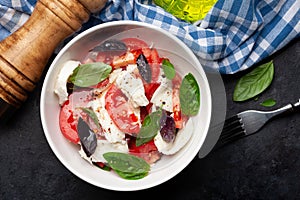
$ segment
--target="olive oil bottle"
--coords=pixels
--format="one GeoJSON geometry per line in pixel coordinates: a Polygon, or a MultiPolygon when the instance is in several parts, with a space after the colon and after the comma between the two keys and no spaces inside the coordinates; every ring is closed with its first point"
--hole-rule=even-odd
{"type": "Polygon", "coordinates": [[[216,2],[218,0],[154,0],[155,4],[163,8],[168,12],[174,15],[174,16],[186,21],[189,22],[193,23],[204,18],[211,8],[216,2]]]}

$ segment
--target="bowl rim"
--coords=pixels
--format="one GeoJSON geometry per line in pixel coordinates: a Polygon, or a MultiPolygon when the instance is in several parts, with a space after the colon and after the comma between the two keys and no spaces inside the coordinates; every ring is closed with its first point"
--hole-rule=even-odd
{"type": "MultiPolygon", "coordinates": [[[[71,172],[78,177],[86,182],[101,188],[117,191],[134,191],[146,189],[159,185],[171,179],[178,174],[191,163],[191,161],[195,158],[203,144],[207,136],[209,127],[211,121],[212,109],[212,101],[211,92],[207,77],[205,72],[199,60],[195,55],[190,48],[185,45],[181,40],[174,35],[160,27],[144,22],[125,20],[120,21],[106,22],[92,27],[80,33],[70,40],[58,53],[55,57],[47,71],[46,75],[44,79],[41,93],[40,102],[40,116],[43,130],[47,141],[51,149],[60,162],[71,172]],[[80,174],[65,161],[62,155],[58,151],[55,146],[54,142],[52,141],[48,132],[48,126],[45,118],[45,114],[46,88],[47,83],[50,81],[49,79],[55,65],[63,54],[75,43],[91,33],[100,29],[107,28],[113,26],[118,26],[121,25],[134,25],[139,26],[145,28],[150,28],[163,33],[168,37],[180,44],[186,47],[186,50],[193,56],[197,59],[202,71],[201,76],[206,75],[202,77],[208,86],[206,91],[209,96],[209,101],[206,106],[208,110],[208,121],[204,131],[205,135],[203,139],[199,145],[195,145],[194,149],[192,152],[193,154],[188,157],[185,161],[186,163],[179,168],[173,171],[170,171],[170,173],[159,180],[153,181],[146,185],[140,185],[134,188],[109,186],[109,185],[97,182],[84,176],[85,175],[80,174]]],[[[147,176],[151,176],[150,174],[147,176]]]]}

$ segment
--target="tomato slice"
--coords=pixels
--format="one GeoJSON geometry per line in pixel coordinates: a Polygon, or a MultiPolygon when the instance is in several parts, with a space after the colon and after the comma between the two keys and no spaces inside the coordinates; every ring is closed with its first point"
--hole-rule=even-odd
{"type": "Polygon", "coordinates": [[[90,95],[89,91],[81,91],[79,92],[75,92],[70,95],[68,100],[62,105],[60,112],[59,119],[59,123],[61,131],[65,138],[66,138],[70,141],[76,144],[79,142],[79,139],[77,131],[78,118],[79,112],[76,111],[76,108],[85,106],[90,98],[91,98],[90,95]]]}
{"type": "Polygon", "coordinates": [[[144,159],[147,163],[151,164],[154,163],[161,158],[161,156],[156,146],[155,145],[154,140],[152,140],[140,146],[135,146],[136,138],[131,136],[127,136],[127,141],[130,155],[131,154],[137,156],[144,159]]]}
{"type": "Polygon", "coordinates": [[[142,40],[135,38],[126,38],[121,40],[126,44],[128,51],[129,51],[135,55],[135,60],[142,52],[146,58],[148,62],[151,67],[152,73],[152,82],[157,82],[160,73],[160,69],[161,59],[159,56],[157,49],[153,48],[150,48],[147,43],[142,40]]]}
{"type": "Polygon", "coordinates": [[[150,101],[153,95],[156,90],[160,85],[160,83],[146,83],[145,85],[144,83],[145,95],[149,101],[150,101]]]}
{"type": "Polygon", "coordinates": [[[189,117],[183,114],[182,115],[180,104],[179,92],[180,86],[182,79],[181,77],[177,72],[175,76],[172,80],[173,86],[172,102],[173,102],[173,116],[175,123],[175,127],[181,129],[183,128],[184,123],[186,123],[189,118],[189,117]]]}
{"type": "Polygon", "coordinates": [[[116,57],[112,60],[111,65],[115,68],[125,67],[130,64],[134,64],[136,63],[136,59],[138,55],[136,55],[136,53],[129,52],[125,52],[127,53],[118,57],[116,57]]]}
{"type": "Polygon", "coordinates": [[[149,57],[149,62],[151,67],[152,73],[152,82],[157,82],[159,77],[160,73],[161,60],[156,49],[154,47],[151,51],[150,58],[149,57]]]}
{"type": "Polygon", "coordinates": [[[105,54],[107,53],[99,52],[96,57],[95,61],[98,62],[105,62],[103,63],[110,64],[112,62],[113,58],[112,56],[105,54]]]}
{"type": "Polygon", "coordinates": [[[124,38],[126,39],[122,39],[122,43],[123,41],[126,45],[129,51],[135,55],[136,55],[136,59],[142,52],[146,58],[148,62],[151,62],[151,55],[152,51],[146,42],[140,39],[134,38],[124,38]]]}
{"type": "Polygon", "coordinates": [[[59,119],[59,123],[61,131],[65,138],[72,142],[76,144],[79,142],[79,137],[77,132],[77,128],[78,120],[74,118],[73,112],[71,104],[69,100],[67,100],[63,105],[60,111],[59,119]]]}
{"type": "Polygon", "coordinates": [[[122,132],[127,133],[138,133],[140,129],[140,125],[138,120],[138,116],[134,115],[133,109],[128,101],[127,97],[122,93],[121,89],[119,89],[114,83],[108,90],[105,97],[105,107],[114,123],[122,132]]]}
{"type": "Polygon", "coordinates": [[[148,44],[142,40],[137,38],[124,38],[126,39],[122,39],[122,43],[123,41],[126,45],[129,51],[134,51],[145,48],[145,49],[149,48],[148,44]]]}

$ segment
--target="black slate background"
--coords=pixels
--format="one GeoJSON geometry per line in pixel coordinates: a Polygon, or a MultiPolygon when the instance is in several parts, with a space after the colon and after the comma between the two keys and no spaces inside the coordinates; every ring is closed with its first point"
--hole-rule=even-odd
{"type": "MultiPolygon", "coordinates": [[[[19,111],[15,113],[14,117],[7,125],[0,127],[0,199],[103,199],[158,199],[165,194],[170,200],[181,199],[300,199],[300,113],[275,120],[267,125],[258,133],[233,143],[215,152],[211,153],[203,159],[195,158],[188,167],[175,177],[162,185],[141,191],[129,192],[117,192],[96,187],[85,182],[78,178],[66,169],[55,156],[47,142],[40,123],[39,102],[41,86],[41,82],[19,111]]],[[[261,96],[258,101],[249,101],[241,103],[231,101],[234,87],[237,81],[245,72],[233,75],[223,76],[227,95],[227,112],[229,116],[248,109],[257,109],[266,110],[270,109],[259,105],[260,101],[270,97],[277,100],[277,104],[272,108],[278,108],[290,102],[296,102],[300,97],[300,39],[292,42],[285,48],[267,60],[273,59],[275,67],[275,78],[269,88],[261,96]]]]}

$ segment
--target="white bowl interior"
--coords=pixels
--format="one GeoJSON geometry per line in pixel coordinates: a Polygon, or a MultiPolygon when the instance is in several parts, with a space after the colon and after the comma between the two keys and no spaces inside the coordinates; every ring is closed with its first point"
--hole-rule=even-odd
{"type": "Polygon", "coordinates": [[[172,178],[186,167],[197,154],[206,137],[210,123],[211,113],[211,95],[209,85],[204,71],[196,57],[188,47],[176,37],[165,31],[155,26],[140,22],[126,21],[119,21],[106,23],[93,27],[82,33],[77,36],[64,47],[55,58],[48,71],[43,84],[41,99],[41,116],[42,124],[47,141],[55,154],[65,167],[80,178],[94,185],[111,190],[126,191],[140,190],[152,187],[160,184],[172,178]],[[176,69],[182,76],[190,72],[194,75],[199,85],[201,94],[201,104],[199,114],[193,117],[194,131],[192,137],[186,146],[176,154],[171,156],[165,156],[152,167],[149,175],[142,179],[138,180],[126,180],[121,178],[112,172],[105,171],[91,165],[88,162],[81,158],[78,152],[79,146],[69,142],[60,132],[58,118],[60,108],[57,97],[54,93],[54,85],[58,74],[64,62],[71,59],[80,60],[86,56],[89,50],[102,41],[112,38],[122,39],[120,38],[135,37],[144,40],[149,44],[153,43],[154,47],[158,49],[160,55],[168,57],[175,66],[176,69]]]}

